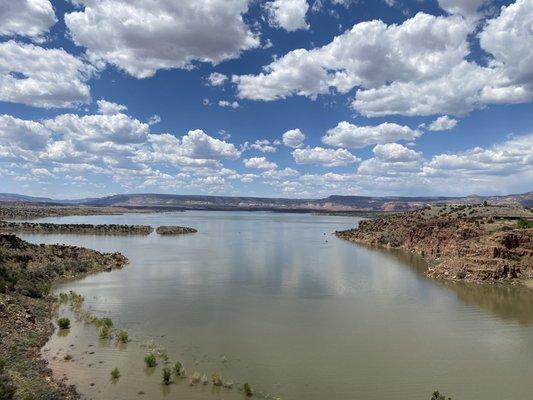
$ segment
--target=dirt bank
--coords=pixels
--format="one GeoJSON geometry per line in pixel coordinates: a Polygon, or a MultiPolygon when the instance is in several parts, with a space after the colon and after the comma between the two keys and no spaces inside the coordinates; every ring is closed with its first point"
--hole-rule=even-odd
{"type": "Polygon", "coordinates": [[[51,285],[58,280],[80,277],[87,274],[123,267],[129,261],[121,253],[102,253],[92,250],[73,246],[55,245],[36,245],[28,243],[13,235],[0,234],[0,324],[2,328],[0,332],[0,393],[5,393],[7,399],[73,399],[79,397],[74,387],[69,387],[54,378],[45,361],[40,358],[40,350],[54,331],[52,322],[57,305],[57,299],[49,294],[51,285]]]}

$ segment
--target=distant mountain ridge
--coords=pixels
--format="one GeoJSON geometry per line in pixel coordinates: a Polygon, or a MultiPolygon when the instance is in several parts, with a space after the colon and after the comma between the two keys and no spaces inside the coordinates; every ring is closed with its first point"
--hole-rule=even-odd
{"type": "Polygon", "coordinates": [[[395,211],[410,210],[434,204],[477,204],[485,201],[494,205],[507,205],[533,207],[533,192],[500,196],[481,196],[473,195],[465,197],[426,197],[422,196],[410,197],[389,196],[381,197],[332,195],[326,198],[318,199],[300,199],[197,195],[180,195],[151,193],[123,194],[103,197],[72,200],[58,200],[42,197],[37,197],[15,194],[0,193],[0,201],[11,202],[70,205],[137,207],[144,207],[174,209],[246,210],[313,211],[341,212],[352,211],[395,211]]]}

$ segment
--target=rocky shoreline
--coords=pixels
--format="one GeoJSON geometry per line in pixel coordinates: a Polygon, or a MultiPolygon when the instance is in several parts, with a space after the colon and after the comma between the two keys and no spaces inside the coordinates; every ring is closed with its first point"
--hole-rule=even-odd
{"type": "Polygon", "coordinates": [[[101,253],[97,251],[74,246],[56,245],[37,245],[26,242],[14,235],[0,234],[0,324],[2,328],[0,336],[0,392],[5,394],[6,398],[25,399],[33,398],[60,399],[75,399],[80,397],[74,387],[56,379],[40,355],[40,350],[55,329],[51,321],[59,301],[49,294],[51,285],[60,280],[81,277],[88,274],[120,268],[128,263],[127,258],[119,253],[101,253]]]}
{"type": "Polygon", "coordinates": [[[0,232],[13,233],[19,232],[30,233],[46,233],[79,234],[121,235],[147,235],[153,232],[153,227],[146,225],[130,225],[108,224],[92,225],[94,224],[66,224],[44,223],[20,222],[14,222],[0,221],[0,232]]]}
{"type": "Polygon", "coordinates": [[[512,283],[524,283],[533,278],[533,214],[529,209],[512,207],[498,207],[486,205],[433,206],[417,211],[396,214],[386,217],[360,221],[358,228],[350,230],[335,232],[336,236],[349,241],[390,248],[397,248],[423,256],[429,264],[426,274],[433,278],[481,283],[507,282],[512,283]]]}
{"type": "Polygon", "coordinates": [[[186,234],[197,233],[197,230],[193,228],[188,227],[176,226],[160,226],[156,229],[156,233],[160,235],[179,235],[186,234]]]}

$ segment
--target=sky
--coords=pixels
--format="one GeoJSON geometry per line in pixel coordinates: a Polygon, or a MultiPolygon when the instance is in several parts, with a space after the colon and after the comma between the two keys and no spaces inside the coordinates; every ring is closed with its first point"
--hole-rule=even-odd
{"type": "Polygon", "coordinates": [[[208,0],[0,0],[0,191],[66,199],[129,193],[163,193],[316,198],[331,195],[416,196],[524,193],[533,189],[533,0],[208,0]]]}

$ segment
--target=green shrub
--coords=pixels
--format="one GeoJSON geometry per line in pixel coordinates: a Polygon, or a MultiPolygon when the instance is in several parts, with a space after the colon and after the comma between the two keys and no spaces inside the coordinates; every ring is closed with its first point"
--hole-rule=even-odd
{"type": "Polygon", "coordinates": [[[123,330],[120,330],[117,335],[117,340],[122,343],[126,343],[129,341],[129,337],[127,331],[123,330]]]}
{"type": "Polygon", "coordinates": [[[120,373],[118,369],[119,368],[116,368],[112,370],[110,374],[111,374],[111,378],[114,380],[118,380],[120,377],[120,373]]]}
{"type": "Polygon", "coordinates": [[[212,382],[214,386],[222,386],[223,384],[221,377],[218,373],[213,373],[212,376],[212,382]]]}
{"type": "Polygon", "coordinates": [[[58,319],[57,323],[60,329],[69,329],[70,327],[70,322],[69,318],[63,317],[58,319]]]}
{"type": "Polygon", "coordinates": [[[176,375],[177,376],[181,376],[182,372],[182,368],[183,368],[182,364],[178,361],[177,361],[174,366],[174,371],[176,375]]]}
{"type": "Polygon", "coordinates": [[[243,384],[243,390],[245,394],[247,397],[251,397],[253,394],[252,388],[251,388],[250,384],[246,382],[246,383],[243,384]]]}
{"type": "Polygon", "coordinates": [[[533,228],[533,221],[529,221],[524,219],[520,219],[517,223],[517,227],[520,229],[524,229],[533,228]]]}
{"type": "Polygon", "coordinates": [[[149,354],[144,357],[144,361],[147,367],[151,368],[156,366],[157,362],[156,363],[156,358],[154,354],[149,354]]]}
{"type": "Polygon", "coordinates": [[[171,382],[172,371],[171,370],[169,367],[164,367],[162,371],[162,376],[163,382],[165,385],[169,385],[171,382]]]}
{"type": "Polygon", "coordinates": [[[63,303],[69,302],[68,301],[68,294],[63,292],[62,291],[59,295],[59,301],[63,303]]]}

